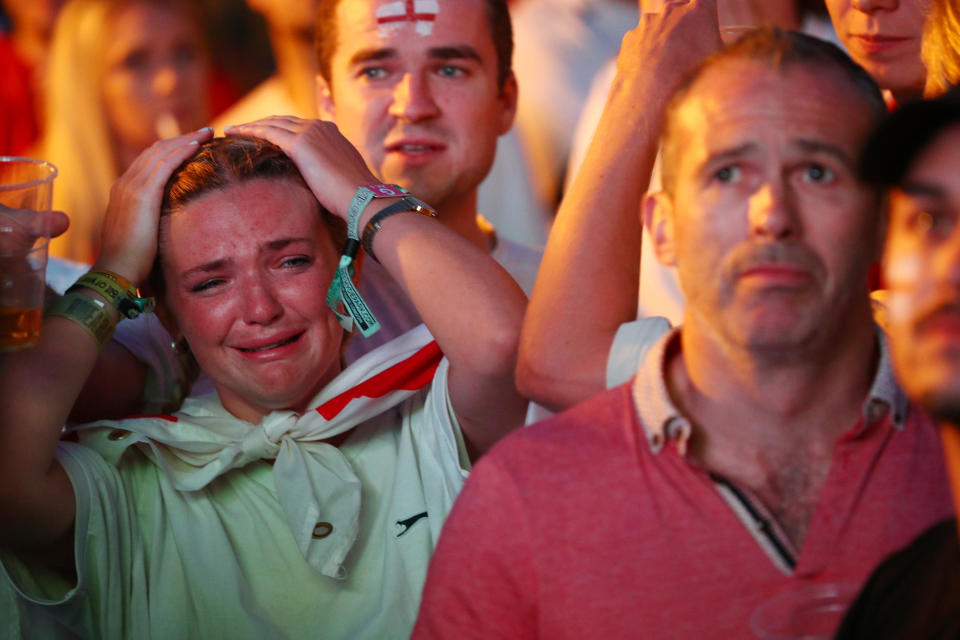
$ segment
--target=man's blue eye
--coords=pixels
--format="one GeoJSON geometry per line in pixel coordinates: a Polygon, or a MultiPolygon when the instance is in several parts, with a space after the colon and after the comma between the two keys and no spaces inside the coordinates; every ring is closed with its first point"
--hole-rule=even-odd
{"type": "Polygon", "coordinates": [[[741,177],[741,171],[740,167],[733,165],[724,167],[715,172],[714,177],[717,181],[726,184],[733,184],[739,181],[741,177]]]}
{"type": "Polygon", "coordinates": [[[824,184],[832,182],[835,177],[835,173],[832,169],[816,163],[811,163],[804,168],[803,179],[807,182],[819,184],[824,184]]]}
{"type": "Polygon", "coordinates": [[[386,76],[386,70],[381,67],[370,67],[362,70],[362,74],[365,78],[370,79],[380,79],[386,76]]]}
{"type": "Polygon", "coordinates": [[[439,68],[438,72],[441,76],[450,78],[457,77],[464,75],[465,71],[461,68],[453,65],[445,65],[439,68]]]}

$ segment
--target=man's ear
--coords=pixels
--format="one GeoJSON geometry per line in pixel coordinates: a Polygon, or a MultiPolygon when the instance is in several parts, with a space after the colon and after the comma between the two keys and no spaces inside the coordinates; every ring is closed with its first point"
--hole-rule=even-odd
{"type": "Polygon", "coordinates": [[[669,266],[675,266],[675,247],[674,234],[673,203],[669,195],[662,191],[648,193],[645,197],[642,206],[642,224],[649,232],[657,259],[663,264],[669,266]]]}
{"type": "Polygon", "coordinates": [[[335,111],[332,96],[329,85],[325,79],[318,73],[316,76],[316,99],[319,118],[323,120],[331,121],[335,121],[335,111]]]}
{"type": "Polygon", "coordinates": [[[516,115],[518,95],[518,83],[512,70],[505,81],[499,96],[501,107],[499,135],[503,135],[509,131],[513,124],[516,115]]]}

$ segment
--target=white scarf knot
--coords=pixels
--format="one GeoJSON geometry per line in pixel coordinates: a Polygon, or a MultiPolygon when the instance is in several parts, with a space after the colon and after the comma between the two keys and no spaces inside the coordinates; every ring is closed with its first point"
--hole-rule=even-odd
{"type": "Polygon", "coordinates": [[[257,426],[238,419],[224,409],[217,398],[188,399],[178,414],[107,421],[71,427],[81,432],[94,428],[125,429],[143,437],[130,440],[145,448],[179,491],[200,491],[218,476],[261,459],[275,459],[272,473],[277,496],[300,551],[311,566],[329,577],[345,578],[343,562],[358,534],[362,487],[348,459],[334,446],[323,442],[393,408],[430,383],[443,355],[423,325],[366,354],[328,384],[309,404],[309,408],[302,416],[290,411],[275,411],[265,416],[257,426]]]}
{"type": "MultiPolygon", "coordinates": [[[[281,450],[280,443],[294,423],[294,419],[285,419],[281,421],[272,421],[274,425],[261,424],[259,428],[251,429],[243,438],[241,444],[241,450],[245,458],[250,461],[262,459],[275,459],[281,450]],[[280,429],[270,427],[280,426],[280,429]]],[[[267,422],[274,414],[270,414],[263,422],[267,422]]]]}

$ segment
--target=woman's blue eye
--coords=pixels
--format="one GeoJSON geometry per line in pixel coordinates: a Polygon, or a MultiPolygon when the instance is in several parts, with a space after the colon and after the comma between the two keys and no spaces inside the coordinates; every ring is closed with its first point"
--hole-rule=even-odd
{"type": "Polygon", "coordinates": [[[219,278],[213,278],[201,282],[191,288],[191,292],[201,292],[209,290],[218,286],[224,282],[224,280],[219,278]]]}
{"type": "Polygon", "coordinates": [[[298,256],[284,259],[281,266],[288,267],[296,267],[308,265],[311,263],[311,259],[306,256],[298,256]]]}

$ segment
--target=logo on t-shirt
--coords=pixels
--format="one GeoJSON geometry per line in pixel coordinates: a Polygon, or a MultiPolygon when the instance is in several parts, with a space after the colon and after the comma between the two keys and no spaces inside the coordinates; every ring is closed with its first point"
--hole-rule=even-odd
{"type": "Polygon", "coordinates": [[[406,534],[415,523],[424,518],[428,517],[428,512],[422,512],[403,520],[399,520],[395,522],[395,537],[398,538],[406,534]]]}

